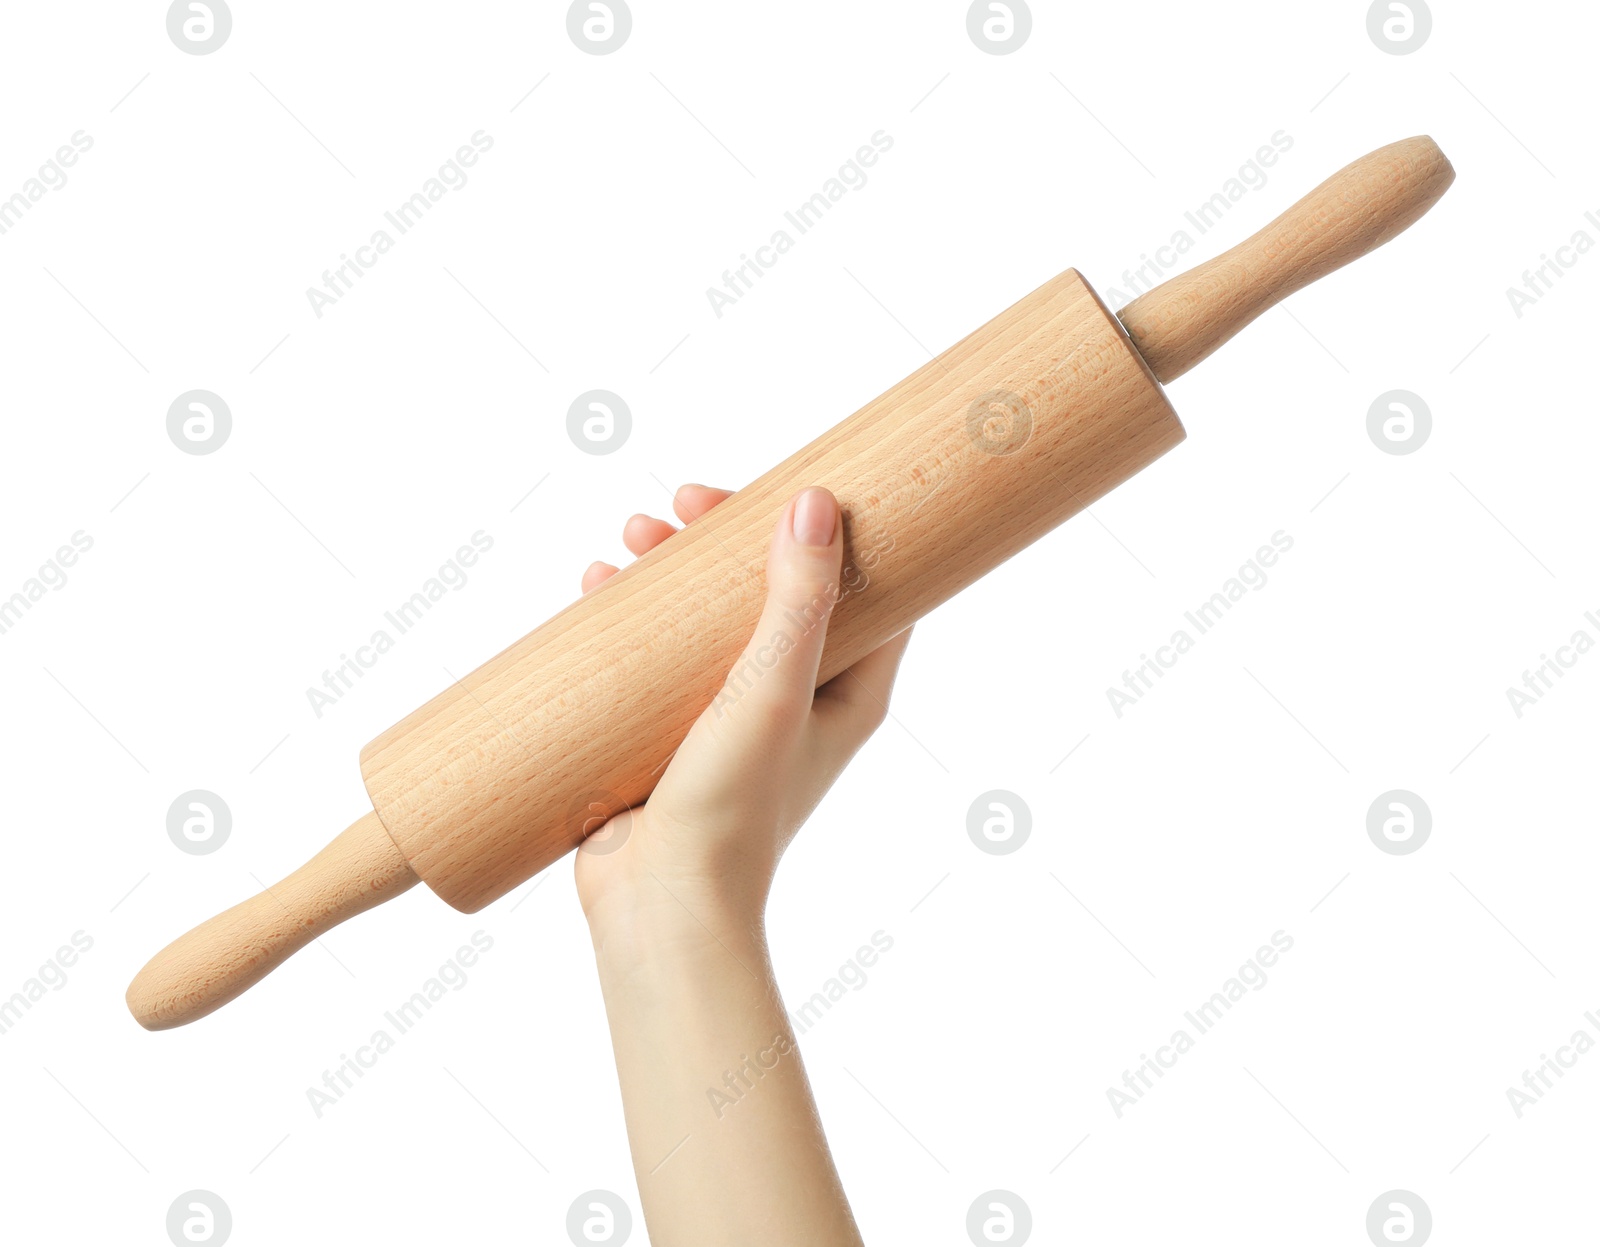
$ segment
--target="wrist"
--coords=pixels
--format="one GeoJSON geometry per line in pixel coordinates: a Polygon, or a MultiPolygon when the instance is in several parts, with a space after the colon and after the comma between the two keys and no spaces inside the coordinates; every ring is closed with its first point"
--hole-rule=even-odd
{"type": "Polygon", "coordinates": [[[702,880],[687,880],[648,870],[617,871],[586,898],[585,913],[597,955],[614,964],[693,960],[711,952],[743,961],[766,958],[765,891],[753,896],[748,890],[702,880]]]}

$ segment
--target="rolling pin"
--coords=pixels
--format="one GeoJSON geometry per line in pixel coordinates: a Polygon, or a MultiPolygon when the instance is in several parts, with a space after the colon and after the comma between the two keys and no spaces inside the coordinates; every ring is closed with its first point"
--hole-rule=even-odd
{"type": "Polygon", "coordinates": [[[1176,445],[1185,432],[1162,389],[1287,295],[1394,238],[1430,208],[1454,180],[1451,164],[1429,137],[1413,137],[1379,149],[1343,168],[1246,242],[1132,300],[1115,316],[1075,269],[1054,277],[803,449],[677,533],[373,740],[359,757],[372,808],[285,881],[192,929],[157,954],[132,981],[125,998],[135,1018],[149,1030],[180,1026],[222,1006],[329,928],[422,882],[464,913],[479,910],[566,854],[611,816],[644,801],[695,719],[713,702],[754,630],[765,599],[765,562],[775,518],[792,494],[815,484],[832,490],[844,514],[845,564],[818,677],[824,683],[1176,445]]]}

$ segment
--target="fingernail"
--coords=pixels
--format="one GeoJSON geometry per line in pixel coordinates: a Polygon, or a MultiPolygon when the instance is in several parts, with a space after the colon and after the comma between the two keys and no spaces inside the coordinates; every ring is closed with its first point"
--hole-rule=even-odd
{"type": "Polygon", "coordinates": [[[793,508],[792,530],[795,537],[801,544],[817,547],[825,547],[831,544],[836,524],[836,504],[828,491],[818,488],[809,488],[800,494],[793,508]]]}

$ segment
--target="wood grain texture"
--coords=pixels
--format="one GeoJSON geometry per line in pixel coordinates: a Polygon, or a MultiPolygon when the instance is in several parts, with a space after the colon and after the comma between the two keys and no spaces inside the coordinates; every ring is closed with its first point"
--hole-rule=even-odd
{"type": "Polygon", "coordinates": [[[272,888],[204,922],[157,953],[135,977],[125,996],[132,1015],[148,1030],[166,1029],[196,1020],[232,1000],[313,939],[347,919],[411,888],[418,880],[374,813],[365,814],[308,862],[272,888]]]}
{"type": "MultiPolygon", "coordinates": [[[[827,680],[1177,444],[1184,430],[1155,379],[1114,318],[1078,274],[1070,270],[1047,283],[371,742],[360,759],[374,807],[414,872],[451,905],[469,912],[489,903],[573,848],[603,818],[644,800],[695,718],[714,701],[755,627],[763,605],[765,559],[775,520],[788,497],[809,484],[831,488],[845,513],[846,564],[819,678],[827,680]]],[[[982,678],[983,655],[973,655],[972,679],[982,678]]]]}
{"type": "Polygon", "coordinates": [[[1170,280],[1125,305],[1119,317],[1157,378],[1165,383],[1182,375],[1273,305],[1313,281],[1386,243],[1422,216],[1446,191],[1455,177],[1452,165],[1430,137],[1420,136],[1396,142],[1362,157],[1333,175],[1254,236],[1220,256],[1170,280]]]}

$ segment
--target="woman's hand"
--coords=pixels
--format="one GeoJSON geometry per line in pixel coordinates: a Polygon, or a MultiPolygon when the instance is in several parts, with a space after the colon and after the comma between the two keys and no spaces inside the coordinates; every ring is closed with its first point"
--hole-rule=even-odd
{"type": "MultiPolygon", "coordinates": [[[[777,861],[790,840],[860,746],[883,721],[909,629],[820,688],[815,687],[831,609],[841,596],[842,527],[838,505],[829,491],[812,487],[793,498],[779,516],[767,563],[768,597],[763,617],[723,691],[693,726],[646,804],[612,819],[575,858],[580,901],[591,923],[629,927],[656,910],[686,910],[700,921],[759,925],[777,861]]],[[[677,530],[663,520],[635,514],[624,527],[624,543],[633,554],[643,555],[677,530]]],[[[730,495],[729,491],[687,484],[674,497],[674,511],[690,524],[730,495]]],[[[595,562],[582,578],[587,593],[619,569],[595,562]]]]}
{"type": "MultiPolygon", "coordinates": [[[[636,1177],[652,1241],[665,1247],[859,1247],[861,1240],[838,1178],[768,955],[762,918],[772,877],[783,849],[859,747],[882,721],[908,633],[894,639],[818,690],[815,686],[830,613],[841,595],[842,523],[834,496],[814,487],[792,499],[778,519],[767,564],[768,599],[754,635],[717,700],[698,718],[645,805],[612,818],[576,855],[578,892],[591,928],[616,1059],[636,1177]]],[[[663,521],[635,515],[623,531],[628,549],[642,555],[675,531],[663,521]]],[[[679,518],[690,524],[729,495],[724,491],[686,485],[673,502],[679,518]]],[[[597,562],[583,578],[586,592],[618,570],[597,562]]]]}

